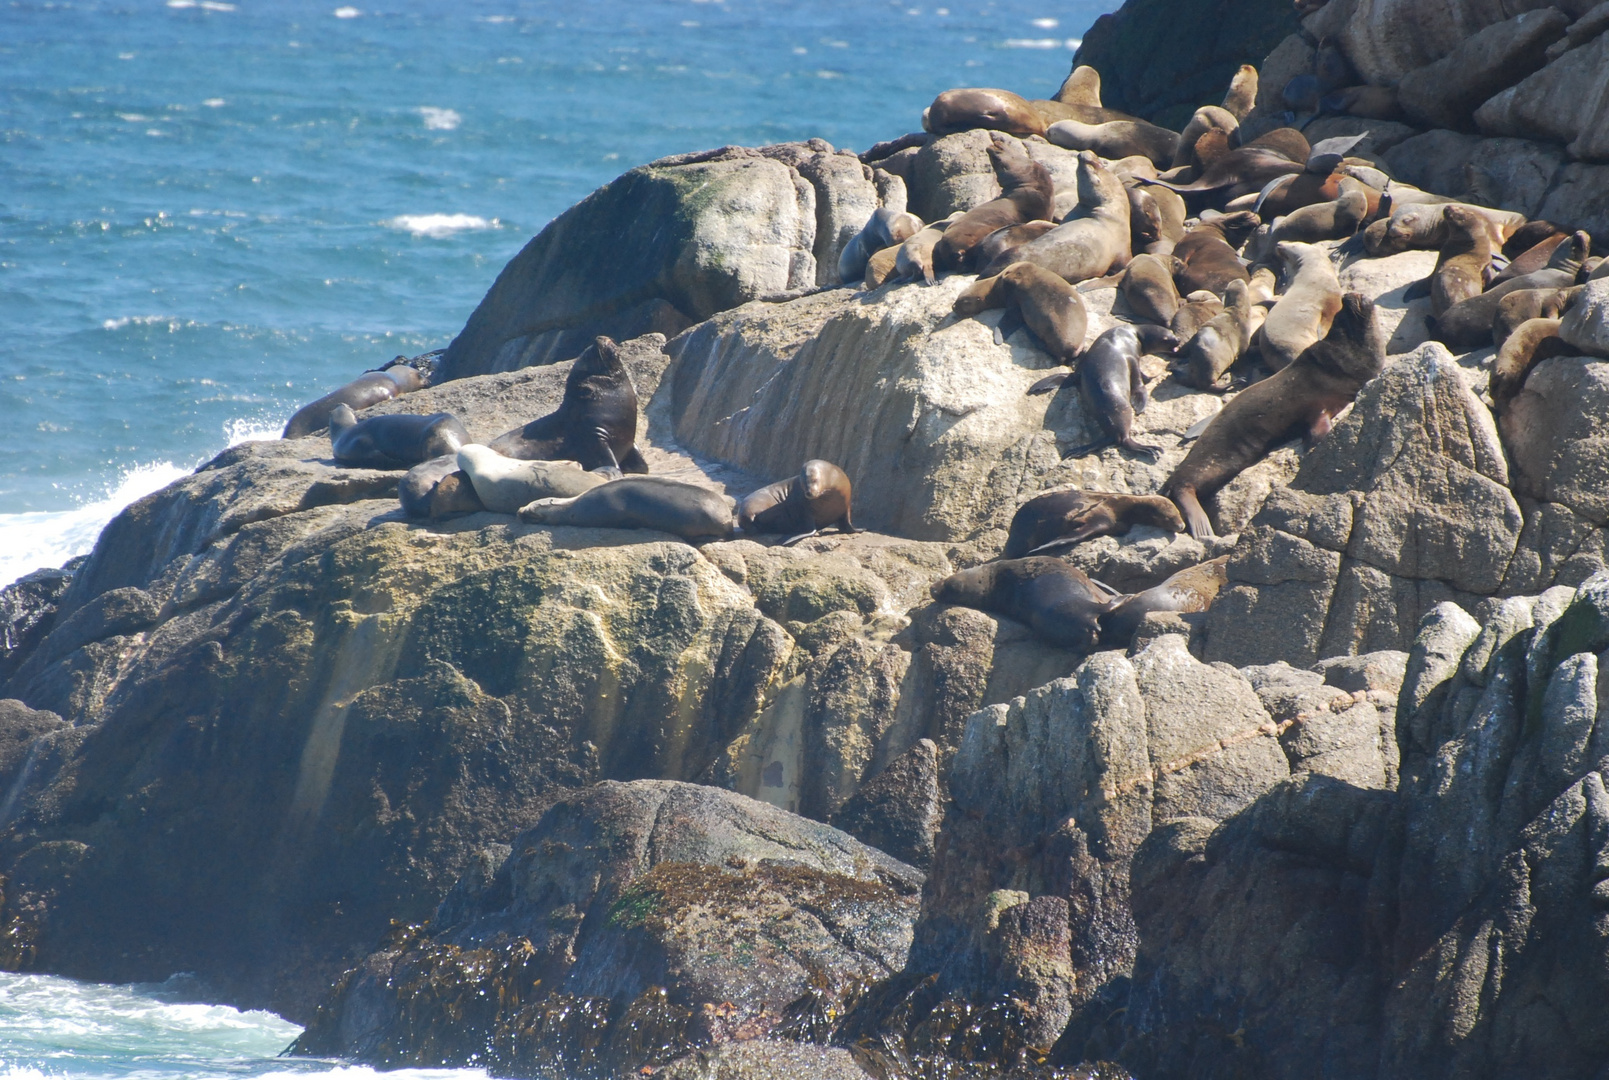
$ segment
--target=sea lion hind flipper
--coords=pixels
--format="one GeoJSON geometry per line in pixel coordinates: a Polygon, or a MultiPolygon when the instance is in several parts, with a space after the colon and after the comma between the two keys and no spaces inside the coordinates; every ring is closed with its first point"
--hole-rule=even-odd
{"type": "Polygon", "coordinates": [[[1087,454],[1116,444],[1116,440],[1108,436],[1082,446],[1072,448],[1062,455],[1063,459],[1083,456],[1087,454]]]}
{"type": "Polygon", "coordinates": [[[1428,277],[1409,284],[1405,289],[1403,299],[1407,301],[1428,297],[1431,293],[1433,277],[1428,277]]]}
{"type": "Polygon", "coordinates": [[[633,474],[648,474],[650,469],[639,448],[634,444],[619,462],[619,467],[622,472],[633,474]]]}
{"type": "Polygon", "coordinates": [[[1073,372],[1059,372],[1038,380],[1025,391],[1029,395],[1037,395],[1051,392],[1062,386],[1071,376],[1073,372]]]}
{"type": "Polygon", "coordinates": [[[1012,304],[1004,310],[994,331],[994,340],[997,345],[1004,344],[1014,334],[1025,327],[1026,323],[1019,308],[1012,304]]]}
{"type": "Polygon", "coordinates": [[[1206,429],[1217,416],[1216,412],[1198,421],[1185,431],[1181,438],[1181,442],[1189,441],[1199,438],[1206,429]]]}
{"type": "Polygon", "coordinates": [[[800,541],[819,535],[820,529],[813,529],[813,530],[790,537],[783,541],[780,546],[786,547],[791,546],[800,541]]]}
{"type": "Polygon", "coordinates": [[[1153,463],[1159,460],[1164,451],[1162,447],[1149,444],[1142,444],[1130,437],[1117,443],[1122,448],[1149,458],[1153,463]]]}
{"type": "Polygon", "coordinates": [[[1194,539],[1202,540],[1216,536],[1210,520],[1192,488],[1183,488],[1168,494],[1180,510],[1187,524],[1188,531],[1194,539]]]}

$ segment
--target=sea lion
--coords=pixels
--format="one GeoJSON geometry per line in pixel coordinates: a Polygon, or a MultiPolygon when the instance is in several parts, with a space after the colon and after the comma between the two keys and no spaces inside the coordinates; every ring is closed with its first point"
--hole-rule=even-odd
{"type": "Polygon", "coordinates": [[[1257,346],[1264,363],[1275,372],[1284,368],[1315,342],[1325,337],[1341,304],[1341,289],[1337,274],[1326,250],[1315,245],[1281,242],[1275,251],[1284,263],[1287,281],[1284,292],[1268,312],[1257,338],[1257,346]]]}
{"type": "MultiPolygon", "coordinates": [[[[867,261],[865,274],[862,281],[862,289],[869,291],[879,287],[896,276],[898,256],[903,246],[893,246],[874,253],[867,261]]],[[[941,231],[935,235],[942,235],[941,231]]]]}
{"type": "Polygon", "coordinates": [[[1182,381],[1199,389],[1221,391],[1230,387],[1229,370],[1247,350],[1253,330],[1251,323],[1252,306],[1248,282],[1234,280],[1225,291],[1223,311],[1202,327],[1180,348],[1176,365],[1182,381]]]}
{"type": "Polygon", "coordinates": [[[1090,150],[1078,153],[1077,177],[1078,207],[1060,226],[1016,249],[1016,258],[1042,266],[1072,283],[1099,277],[1125,265],[1131,256],[1130,239],[1129,201],[1122,183],[1090,150]]]}
{"type": "Polygon", "coordinates": [[[1062,120],[1049,125],[1044,137],[1053,144],[1073,151],[1091,150],[1103,158],[1114,160],[1133,155],[1143,155],[1159,166],[1166,168],[1172,163],[1180,137],[1178,133],[1143,121],[1112,121],[1101,124],[1086,124],[1073,120],[1062,120]]]}
{"type": "Polygon", "coordinates": [[[404,512],[408,517],[437,519],[485,510],[467,474],[459,469],[456,451],[430,459],[411,468],[399,482],[399,498],[404,512]]]}
{"type": "Polygon", "coordinates": [[[733,511],[725,497],[707,488],[655,476],[626,476],[571,498],[550,498],[536,500],[519,510],[520,519],[528,523],[596,528],[650,529],[671,533],[690,540],[728,538],[733,530],[733,511]]]}
{"type": "Polygon", "coordinates": [[[1175,257],[1138,254],[1132,259],[1123,273],[1119,288],[1130,309],[1142,320],[1164,326],[1171,326],[1179,310],[1181,301],[1173,279],[1175,257]]]}
{"type": "Polygon", "coordinates": [[[979,128],[995,130],[1018,136],[1043,135],[1047,126],[1043,116],[1022,97],[1009,91],[990,88],[963,88],[948,90],[938,95],[922,115],[922,126],[924,130],[940,136],[979,128]]]}
{"type": "Polygon", "coordinates": [[[1247,284],[1253,305],[1272,304],[1276,296],[1277,277],[1270,266],[1258,266],[1251,274],[1247,284]]]}
{"type": "Polygon", "coordinates": [[[997,229],[1037,220],[1048,219],[1054,194],[1054,185],[1047,168],[1031,159],[1020,142],[997,134],[992,136],[988,154],[1002,188],[1002,195],[967,212],[947,227],[932,251],[935,270],[963,270],[973,268],[972,250],[997,229]]]}
{"type": "Polygon", "coordinates": [[[1430,277],[1431,313],[1438,317],[1455,304],[1480,294],[1485,286],[1486,273],[1492,261],[1492,239],[1486,220],[1455,203],[1443,208],[1442,215],[1446,225],[1446,238],[1441,246],[1436,265],[1430,277]]]}
{"type": "Polygon", "coordinates": [[[899,245],[923,228],[921,219],[910,213],[883,206],[873,213],[865,225],[845,247],[840,256],[838,267],[841,283],[849,284],[863,279],[871,256],[891,246],[899,245]]]}
{"type": "Polygon", "coordinates": [[[1224,305],[1218,296],[1207,290],[1198,290],[1182,297],[1180,306],[1170,328],[1181,341],[1187,341],[1222,312],[1224,305]]]}
{"type": "Polygon", "coordinates": [[[974,265],[981,268],[978,272],[980,278],[995,276],[1016,260],[1014,254],[1017,248],[1055,228],[1056,222],[1044,220],[1036,220],[1002,228],[989,235],[973,249],[972,258],[974,265]]]}
{"type": "Polygon", "coordinates": [[[1204,214],[1199,223],[1176,244],[1173,253],[1184,266],[1176,275],[1176,283],[1181,294],[1205,290],[1221,296],[1231,281],[1249,279],[1249,273],[1236,252],[1261,223],[1259,216],[1250,211],[1224,215],[1214,213],[1204,214]]]}
{"type": "Polygon", "coordinates": [[[1259,88],[1259,74],[1257,68],[1250,64],[1242,64],[1233,77],[1221,107],[1238,122],[1243,121],[1255,106],[1259,88]]]}
{"type": "Polygon", "coordinates": [[[336,390],[299,409],[288,422],[281,437],[287,439],[303,437],[322,431],[328,426],[330,413],[337,405],[344,405],[355,411],[424,388],[427,382],[419,371],[409,365],[393,363],[379,370],[367,372],[336,390]]]}
{"type": "Polygon", "coordinates": [[[1079,65],[1074,68],[1054,96],[1054,100],[1068,105],[1101,108],[1101,79],[1097,70],[1087,65],[1079,65]]]}
{"type": "Polygon", "coordinates": [[[1154,612],[1198,613],[1208,610],[1227,581],[1227,563],[1230,557],[1225,555],[1178,571],[1156,586],[1124,597],[1109,605],[1099,618],[1103,643],[1120,647],[1129,642],[1145,616],[1154,612]]]}
{"type": "Polygon", "coordinates": [[[1168,188],[1184,197],[1188,206],[1197,207],[1220,204],[1241,195],[1258,192],[1270,181],[1277,177],[1304,171],[1304,164],[1292,160],[1284,154],[1264,146],[1244,146],[1230,151],[1206,168],[1200,178],[1186,185],[1161,179],[1140,181],[1153,185],[1168,188]]]}
{"type": "Polygon", "coordinates": [[[1162,240],[1163,223],[1160,209],[1150,189],[1136,183],[1125,183],[1130,209],[1130,248],[1135,253],[1145,251],[1162,240]]]}
{"type": "Polygon", "coordinates": [[[1227,136],[1238,130],[1240,120],[1229,111],[1221,107],[1208,105],[1197,109],[1178,137],[1174,154],[1167,167],[1176,168],[1192,164],[1203,169],[1206,164],[1197,158],[1195,150],[1198,141],[1210,131],[1222,131],[1227,136]]]}
{"type": "Polygon", "coordinates": [[[804,464],[799,474],[763,487],[747,495],[738,503],[738,526],[746,534],[780,533],[788,536],[785,546],[815,535],[825,528],[836,527],[842,533],[857,533],[851,521],[852,488],[848,476],[834,463],[814,458],[804,464]]]}
{"type": "MultiPolygon", "coordinates": [[[[1545,268],[1559,245],[1569,240],[1569,232],[1558,232],[1547,236],[1510,257],[1508,265],[1489,280],[1488,287],[1495,286],[1513,278],[1523,276],[1545,268]]],[[[1510,244],[1504,244],[1505,255],[1510,244]]],[[[1529,225],[1519,232],[1525,232],[1530,229],[1529,225]]]]}
{"type": "Polygon", "coordinates": [[[1194,538],[1203,539],[1214,534],[1203,504],[1234,478],[1291,437],[1305,433],[1315,441],[1329,433],[1334,416],[1354,400],[1359,389],[1382,370],[1385,359],[1385,337],[1375,317],[1374,302],[1360,293],[1347,293],[1327,335],[1282,370],[1242,391],[1214,416],[1188,454],[1165,483],[1161,492],[1176,501],[1194,538]]]}
{"type": "Polygon", "coordinates": [[[1356,233],[1369,213],[1368,188],[1358,180],[1342,176],[1338,180],[1339,193],[1334,199],[1301,207],[1274,221],[1271,234],[1275,242],[1286,241],[1309,243],[1349,238],[1356,233]]]}
{"type": "Polygon", "coordinates": [[[913,281],[920,278],[930,285],[936,284],[934,260],[934,249],[948,227],[961,217],[961,212],[956,212],[946,218],[928,225],[901,245],[895,259],[895,276],[898,280],[913,281]]]}
{"type": "MultiPolygon", "coordinates": [[[[1093,342],[1079,364],[1076,374],[1087,406],[1104,432],[1103,437],[1068,451],[1063,458],[1079,457],[1109,445],[1115,445],[1155,461],[1161,456],[1162,448],[1140,443],[1133,436],[1134,416],[1147,408],[1149,397],[1139,360],[1143,354],[1163,349],[1171,352],[1179,346],[1178,338],[1166,328],[1149,324],[1134,326],[1123,324],[1107,330],[1093,342]]],[[[1028,393],[1042,393],[1061,385],[1069,376],[1054,375],[1035,383],[1028,393]]]]}
{"type": "MultiPolygon", "coordinates": [[[[1501,250],[1503,255],[1511,260],[1517,259],[1536,245],[1549,240],[1556,240],[1555,244],[1569,237],[1570,230],[1547,220],[1530,220],[1513,231],[1502,242],[1501,250]]],[[[1539,269],[1546,265],[1547,259],[1545,256],[1533,269],[1539,269]]]]}
{"type": "Polygon", "coordinates": [[[608,478],[601,473],[584,471],[577,463],[564,461],[509,459],[486,446],[471,443],[459,448],[456,459],[458,467],[469,478],[478,499],[487,510],[514,515],[524,505],[541,498],[576,496],[606,482],[608,478]]]}
{"type": "Polygon", "coordinates": [[[1448,225],[1442,215],[1446,205],[1460,205],[1480,215],[1491,224],[1493,248],[1500,247],[1507,237],[1526,224],[1523,215],[1442,199],[1429,202],[1403,202],[1401,196],[1405,186],[1394,183],[1387,189],[1393,198],[1392,211],[1389,218],[1372,224],[1365,231],[1365,246],[1371,256],[1378,257],[1412,249],[1437,250],[1446,242],[1448,225]]]}
{"type": "Polygon", "coordinates": [[[334,459],[343,465],[381,469],[406,469],[432,458],[454,452],[471,439],[460,421],[450,413],[440,412],[426,415],[398,414],[372,416],[359,420],[349,406],[342,404],[335,407],[329,415],[329,429],[334,459]]]}
{"type": "Polygon", "coordinates": [[[1013,517],[1000,559],[1013,559],[1065,549],[1101,536],[1127,533],[1134,525],[1146,525],[1175,533],[1184,531],[1184,522],[1171,500],[1158,495],[1134,495],[1065,489],[1035,496],[1020,506],[1013,517]]]}
{"type": "Polygon", "coordinates": [[[1323,96],[1318,103],[1320,112],[1386,121],[1398,121],[1403,115],[1396,88],[1358,85],[1339,89],[1323,96]]]}
{"type": "Polygon", "coordinates": [[[1557,318],[1534,318],[1520,324],[1508,336],[1500,348],[1495,359],[1488,387],[1494,414],[1500,416],[1521,391],[1532,368],[1543,360],[1557,356],[1574,354],[1574,350],[1558,336],[1562,320],[1557,318]]]}
{"type": "Polygon", "coordinates": [[[586,470],[603,469],[618,473],[646,473],[649,467],[634,443],[638,419],[638,397],[630,375],[620,359],[619,346],[610,338],[600,335],[575,361],[567,377],[563,400],[554,412],[497,437],[489,445],[491,449],[507,457],[525,460],[573,460],[586,470]]]}
{"type": "Polygon", "coordinates": [[[1580,292],[1580,285],[1557,289],[1533,289],[1510,292],[1499,301],[1493,324],[1493,345],[1500,350],[1506,339],[1519,325],[1533,319],[1559,319],[1575,301],[1580,292]]]}
{"type": "Polygon", "coordinates": [[[1027,625],[1036,635],[1065,648],[1089,650],[1097,643],[1099,631],[1098,615],[1106,608],[1111,598],[1094,585],[1080,569],[1057,557],[1038,556],[989,562],[951,575],[930,587],[934,601],[965,606],[1004,615],[1027,625]]]}
{"type": "Polygon", "coordinates": [[[1575,284],[1582,262],[1590,253],[1590,237],[1583,231],[1576,231],[1570,239],[1556,248],[1547,268],[1506,281],[1482,293],[1453,305],[1431,321],[1432,337],[1450,346],[1462,348],[1477,348],[1491,338],[1499,302],[1509,293],[1529,289],[1550,289],[1567,288],[1575,284]]]}
{"type": "MultiPolygon", "coordinates": [[[[1058,276],[1031,263],[1019,262],[1010,265],[997,276],[977,281],[957,298],[953,311],[960,317],[970,317],[987,308],[1003,307],[1017,315],[1041,343],[1047,353],[1061,363],[1069,363],[1082,352],[1088,318],[1087,309],[1078,291],[1058,276]]],[[[1001,329],[996,340],[1003,341],[1007,334],[1001,329]]]]}

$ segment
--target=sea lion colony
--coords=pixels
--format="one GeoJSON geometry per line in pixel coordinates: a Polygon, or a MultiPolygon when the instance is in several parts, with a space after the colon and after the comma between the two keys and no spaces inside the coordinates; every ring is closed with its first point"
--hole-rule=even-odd
{"type": "MultiPolygon", "coordinates": [[[[1249,118],[1258,72],[1248,64],[1235,74],[1222,105],[1199,108],[1181,133],[1100,106],[1098,74],[1076,68],[1053,100],[1028,100],[1006,90],[969,88],[943,92],[923,114],[923,128],[934,135],[985,129],[1000,196],[931,224],[904,210],[878,209],[840,254],[841,286],[867,290],[959,272],[978,275],[953,305],[956,320],[1004,308],[996,343],[1025,327],[1054,360],[1072,369],[1038,381],[1028,392],[1077,392],[1103,435],[1065,455],[1081,456],[1111,445],[1154,460],[1161,451],[1134,438],[1134,420],[1149,401],[1143,354],[1171,357],[1171,378],[1199,390],[1232,394],[1220,412],[1187,434],[1195,444],[1154,495],[1055,490],[1020,505],[1000,556],[935,584],[933,597],[1018,618],[1052,642],[1081,649],[1124,644],[1148,611],[1205,612],[1225,580],[1223,557],[1188,568],[1149,590],[1121,596],[1053,553],[1139,525],[1210,538],[1212,497],[1239,474],[1291,440],[1316,444],[1386,362],[1385,341],[1371,299],[1341,290],[1336,263],[1418,249],[1438,251],[1435,269],[1408,292],[1430,298],[1429,336],[1452,346],[1497,345],[1490,397],[1500,416],[1537,362],[1569,351],[1557,331],[1585,280],[1603,275],[1586,233],[1435,195],[1393,180],[1376,160],[1348,154],[1363,136],[1309,143],[1299,128],[1249,118]],[[1080,290],[1115,285],[1130,321],[1085,342],[1089,322],[1080,290]],[[1025,150],[1033,137],[1077,153],[1075,199],[1025,150]]],[[[473,512],[510,513],[537,524],[653,529],[696,541],[771,534],[790,544],[830,529],[851,534],[851,480],[837,465],[820,459],[736,502],[708,487],[643,474],[649,469],[635,442],[640,402],[614,342],[602,336],[574,362],[559,409],[480,446],[451,415],[355,417],[356,411],[428,385],[429,365],[398,359],[301,409],[286,428],[286,439],[329,430],[337,462],[409,470],[398,487],[407,516],[436,519],[473,512]]],[[[908,136],[877,149],[913,147],[923,136],[908,136]]],[[[1299,76],[1284,94],[1301,96],[1299,76]]]]}

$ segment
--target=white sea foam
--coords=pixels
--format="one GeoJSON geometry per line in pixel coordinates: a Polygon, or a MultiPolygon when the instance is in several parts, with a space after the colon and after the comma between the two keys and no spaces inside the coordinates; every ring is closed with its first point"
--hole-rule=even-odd
{"type": "Polygon", "coordinates": [[[1032,25],[1038,28],[1047,30],[1056,28],[1059,24],[1059,19],[1051,17],[1044,17],[1031,20],[1032,25]]]}
{"type": "Polygon", "coordinates": [[[334,9],[333,14],[336,18],[345,19],[349,19],[359,17],[362,13],[358,8],[350,6],[343,6],[334,9]]]}
{"type": "Polygon", "coordinates": [[[415,111],[423,118],[424,126],[429,130],[452,131],[461,125],[462,116],[453,109],[428,106],[420,106],[415,111]]]}
{"type": "Polygon", "coordinates": [[[1062,47],[1063,43],[1060,39],[1046,38],[1039,39],[1017,38],[1006,39],[1003,45],[1008,48],[1049,49],[1062,47]]]}
{"type": "Polygon", "coordinates": [[[387,220],[382,224],[392,228],[406,231],[416,236],[438,239],[445,238],[459,231],[496,229],[501,226],[500,219],[461,214],[435,214],[401,215],[387,220]]]}

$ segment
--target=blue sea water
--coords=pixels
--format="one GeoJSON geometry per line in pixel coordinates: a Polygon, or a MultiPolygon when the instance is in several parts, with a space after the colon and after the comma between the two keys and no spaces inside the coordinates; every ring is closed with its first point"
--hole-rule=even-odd
{"type": "Polygon", "coordinates": [[[622,171],[662,155],[730,143],[756,144],[817,136],[858,149],[919,127],[920,111],[939,90],[958,85],[1003,85],[1033,97],[1052,93],[1068,70],[1072,48],[1107,0],[585,0],[422,0],[406,3],[283,0],[0,0],[0,583],[87,549],[116,508],[180,475],[233,441],[274,434],[297,405],[392,357],[446,345],[505,262],[552,217],[622,171]]]}

